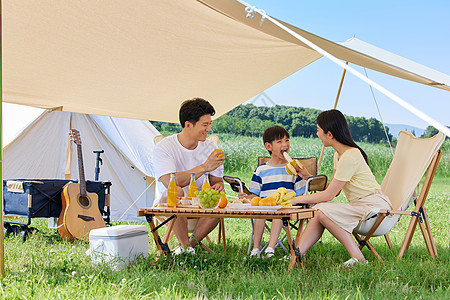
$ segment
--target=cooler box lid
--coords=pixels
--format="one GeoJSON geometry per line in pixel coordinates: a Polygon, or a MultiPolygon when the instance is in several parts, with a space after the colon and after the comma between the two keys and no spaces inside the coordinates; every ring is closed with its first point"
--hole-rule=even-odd
{"type": "Polygon", "coordinates": [[[116,226],[108,227],[96,229],[91,230],[89,236],[94,238],[99,237],[121,237],[139,235],[144,234],[148,234],[147,226],[145,225],[118,225],[116,226]]]}

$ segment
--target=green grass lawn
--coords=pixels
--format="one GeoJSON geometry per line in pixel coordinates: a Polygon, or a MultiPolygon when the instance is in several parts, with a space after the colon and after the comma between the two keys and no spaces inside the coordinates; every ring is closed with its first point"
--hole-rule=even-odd
{"type": "MultiPolygon", "coordinates": [[[[278,248],[274,257],[270,259],[260,259],[248,258],[247,249],[251,226],[249,220],[225,219],[227,246],[226,254],[217,243],[217,229],[211,233],[213,255],[198,248],[196,256],[165,257],[156,262],[156,248],[151,238],[148,258],[139,260],[120,270],[113,270],[107,265],[92,265],[90,257],[85,254],[89,247],[88,243],[78,241],[72,244],[62,241],[55,229],[47,229],[47,219],[33,219],[31,224],[41,230],[24,243],[17,237],[5,239],[5,261],[6,277],[0,280],[0,296],[4,299],[193,299],[347,299],[449,299],[450,240],[449,225],[450,207],[449,157],[446,152],[431,189],[426,205],[439,255],[435,260],[429,256],[419,229],[415,233],[412,244],[401,261],[397,257],[410,217],[403,217],[390,233],[395,251],[390,251],[382,237],[373,239],[373,244],[385,262],[379,262],[366,248],[363,252],[369,261],[368,265],[346,269],[339,266],[350,257],[344,247],[326,231],[316,248],[307,252],[304,269],[296,268],[287,272],[288,262],[282,249],[278,248]]],[[[257,155],[267,155],[260,140],[255,138],[234,138],[223,136],[221,140],[221,147],[227,154],[225,174],[242,177],[248,183],[255,167],[257,155]]],[[[389,164],[389,149],[384,146],[367,146],[370,159],[374,160],[372,167],[380,181],[389,164]]],[[[316,139],[291,138],[293,156],[319,155],[320,147],[316,139]]],[[[330,169],[329,161],[332,153],[326,152],[323,172],[329,175],[330,169]]],[[[170,243],[171,248],[178,246],[174,238],[170,243]]],[[[227,195],[235,195],[227,185],[227,195]]],[[[269,240],[266,233],[264,239],[269,240]]]]}
{"type": "MultiPolygon", "coordinates": [[[[168,257],[155,262],[156,248],[150,238],[150,255],[121,270],[111,270],[107,265],[92,265],[85,253],[90,244],[83,242],[68,243],[61,240],[55,229],[47,229],[47,219],[33,219],[33,224],[41,231],[24,243],[17,237],[5,239],[6,277],[0,281],[0,293],[4,299],[84,298],[89,299],[171,299],[175,298],[268,299],[322,298],[327,299],[403,299],[407,298],[438,299],[448,299],[450,257],[449,252],[449,209],[447,205],[450,197],[447,181],[438,178],[433,186],[427,204],[428,212],[439,255],[435,260],[429,257],[419,230],[415,235],[410,248],[401,261],[396,258],[410,218],[403,217],[390,233],[395,250],[391,252],[381,237],[373,240],[374,245],[384,260],[384,264],[380,262],[366,249],[364,253],[369,261],[369,265],[343,269],[339,265],[350,257],[344,247],[326,232],[315,249],[307,253],[304,270],[297,268],[287,273],[288,262],[284,259],[285,253],[278,247],[274,259],[250,259],[247,252],[250,224],[250,220],[226,219],[227,253],[223,252],[219,244],[212,243],[213,255],[198,248],[196,256],[168,257]]],[[[217,229],[211,235],[213,241],[217,239],[217,229]]],[[[172,240],[170,247],[176,246],[176,242],[172,240]]]]}

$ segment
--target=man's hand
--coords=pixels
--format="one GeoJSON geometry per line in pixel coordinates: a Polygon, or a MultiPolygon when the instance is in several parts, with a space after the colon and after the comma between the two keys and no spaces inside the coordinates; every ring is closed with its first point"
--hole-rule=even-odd
{"type": "Polygon", "coordinates": [[[256,197],[260,197],[259,196],[255,194],[251,194],[249,195],[245,193],[241,192],[238,193],[238,198],[241,199],[248,199],[250,200],[256,197]]]}
{"type": "Polygon", "coordinates": [[[238,198],[241,199],[246,199],[247,198],[247,194],[242,192],[241,191],[238,195],[238,198]]]}
{"type": "Polygon", "coordinates": [[[219,193],[223,191],[224,191],[224,186],[223,182],[221,183],[222,182],[218,182],[211,186],[211,189],[214,190],[218,191],[219,193]]]}
{"type": "Polygon", "coordinates": [[[225,161],[225,156],[219,157],[219,155],[224,155],[224,152],[222,151],[218,151],[214,152],[214,150],[211,154],[203,164],[202,166],[203,166],[207,173],[213,171],[223,164],[224,159],[225,161]]]}
{"type": "Polygon", "coordinates": [[[178,198],[185,197],[185,195],[184,191],[180,186],[176,186],[177,188],[177,205],[180,205],[181,204],[181,200],[178,198]]]}

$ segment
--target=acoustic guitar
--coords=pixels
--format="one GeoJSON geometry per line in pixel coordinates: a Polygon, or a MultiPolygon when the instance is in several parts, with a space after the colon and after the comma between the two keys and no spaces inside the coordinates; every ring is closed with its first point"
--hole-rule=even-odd
{"type": "Polygon", "coordinates": [[[75,238],[86,241],[89,241],[89,232],[93,229],[102,228],[106,227],[102,216],[98,207],[98,195],[94,193],[88,193],[86,189],[86,183],[84,174],[84,170],[80,135],[78,130],[72,128],[71,135],[73,141],[77,146],[79,177],[79,183],[74,183],[70,182],[64,186],[61,196],[62,202],[62,209],[58,221],[58,232],[63,239],[70,241],[74,241],[75,238]]]}

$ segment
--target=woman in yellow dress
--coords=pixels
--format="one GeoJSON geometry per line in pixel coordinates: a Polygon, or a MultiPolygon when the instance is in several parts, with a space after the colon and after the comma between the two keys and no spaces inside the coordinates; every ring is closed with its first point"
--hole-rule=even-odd
{"type": "MultiPolygon", "coordinates": [[[[318,241],[326,229],[344,245],[351,257],[343,266],[350,266],[358,262],[367,263],[361,251],[352,236],[352,231],[369,211],[376,209],[391,209],[391,204],[387,196],[382,193],[381,189],[369,167],[366,153],[353,141],[344,115],[339,110],[329,110],[321,113],[317,118],[317,135],[325,147],[331,147],[336,151],[334,155],[334,169],[332,181],[324,191],[313,194],[297,197],[292,200],[292,204],[315,204],[313,208],[317,209],[315,216],[308,223],[300,239],[299,250],[303,254],[316,242],[318,241]],[[337,195],[343,190],[349,203],[331,202],[337,195]]],[[[297,169],[298,173],[302,176],[302,170],[297,169]]]]}

